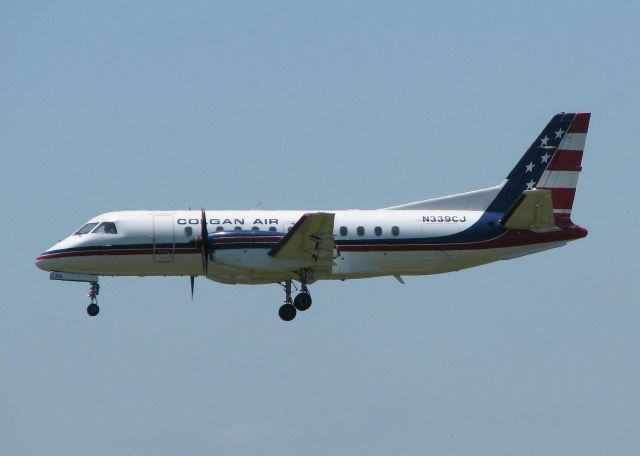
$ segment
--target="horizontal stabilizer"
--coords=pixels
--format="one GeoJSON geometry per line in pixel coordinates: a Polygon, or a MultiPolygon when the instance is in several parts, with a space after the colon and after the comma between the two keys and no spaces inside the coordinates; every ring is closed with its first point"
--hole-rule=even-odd
{"type": "Polygon", "coordinates": [[[500,223],[509,229],[528,230],[539,232],[555,231],[560,229],[555,225],[552,198],[551,190],[535,189],[524,191],[520,199],[504,217],[500,223]]]}

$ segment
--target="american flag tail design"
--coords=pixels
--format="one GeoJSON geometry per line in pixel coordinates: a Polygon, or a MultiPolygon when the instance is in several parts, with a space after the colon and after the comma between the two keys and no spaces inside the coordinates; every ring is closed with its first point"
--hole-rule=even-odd
{"type": "Polygon", "coordinates": [[[538,189],[550,192],[552,200],[554,225],[559,228],[574,226],[570,218],[578,180],[590,117],[590,113],[559,113],[553,117],[507,177],[505,184],[488,208],[488,212],[511,213],[527,191],[538,189]]]}
{"type": "Polygon", "coordinates": [[[551,191],[555,224],[559,227],[572,226],[571,213],[575,196],[579,173],[582,169],[581,165],[590,118],[590,113],[572,114],[573,120],[560,142],[548,165],[536,185],[538,189],[547,189],[551,191]]]}

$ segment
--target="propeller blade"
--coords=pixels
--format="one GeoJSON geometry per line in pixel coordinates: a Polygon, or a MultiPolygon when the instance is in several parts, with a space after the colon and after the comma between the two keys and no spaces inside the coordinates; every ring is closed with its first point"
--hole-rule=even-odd
{"type": "Polygon", "coordinates": [[[190,284],[191,294],[191,298],[193,301],[194,291],[194,281],[195,277],[194,276],[190,276],[190,284]]]}
{"type": "Polygon", "coordinates": [[[201,248],[203,269],[204,275],[208,275],[208,262],[209,252],[208,235],[207,222],[205,210],[202,207],[200,226],[201,224],[201,248]]]}

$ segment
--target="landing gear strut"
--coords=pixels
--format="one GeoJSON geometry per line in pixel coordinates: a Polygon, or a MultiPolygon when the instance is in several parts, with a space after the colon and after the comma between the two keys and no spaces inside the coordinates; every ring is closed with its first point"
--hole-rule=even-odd
{"type": "Polygon", "coordinates": [[[89,292],[87,295],[90,299],[91,302],[87,308],[87,314],[93,317],[99,314],[99,307],[97,303],[97,295],[99,294],[99,290],[100,286],[97,282],[91,282],[91,287],[89,292]]]}
{"type": "Polygon", "coordinates": [[[280,307],[279,311],[279,315],[282,320],[286,321],[290,321],[294,319],[297,313],[296,309],[292,303],[291,294],[291,280],[284,281],[285,295],[285,300],[284,304],[280,307]]]}
{"type": "Polygon", "coordinates": [[[285,294],[285,303],[279,308],[279,315],[282,320],[287,321],[291,321],[296,317],[297,311],[305,311],[309,309],[312,303],[311,296],[307,287],[307,280],[309,275],[308,270],[304,269],[300,271],[300,277],[301,287],[300,291],[296,296],[294,300],[291,299],[291,287],[292,281],[288,280],[284,282],[285,294]]]}
{"type": "Polygon", "coordinates": [[[310,275],[310,271],[306,269],[301,269],[299,273],[300,277],[301,287],[300,293],[295,297],[293,304],[296,309],[300,311],[305,311],[309,309],[312,303],[312,299],[307,286],[308,279],[310,275]]]}

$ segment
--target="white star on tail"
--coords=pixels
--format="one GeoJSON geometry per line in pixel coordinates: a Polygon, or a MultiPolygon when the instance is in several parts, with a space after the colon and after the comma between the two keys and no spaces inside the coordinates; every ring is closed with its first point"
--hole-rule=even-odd
{"type": "Polygon", "coordinates": [[[541,139],[541,143],[540,147],[544,147],[548,146],[548,142],[550,139],[546,134],[545,137],[541,139]]]}
{"type": "Polygon", "coordinates": [[[560,128],[559,130],[554,132],[556,136],[556,139],[558,139],[562,137],[563,133],[566,133],[560,128]]]}
{"type": "Polygon", "coordinates": [[[541,163],[548,163],[550,156],[548,153],[546,153],[542,156],[541,157],[541,163]]]}
{"type": "Polygon", "coordinates": [[[536,182],[535,183],[532,179],[530,182],[526,183],[527,189],[528,190],[532,190],[536,182]]]}
{"type": "Polygon", "coordinates": [[[535,165],[534,166],[533,162],[530,162],[529,164],[525,166],[526,168],[526,172],[532,172],[532,170],[535,165]]]}

